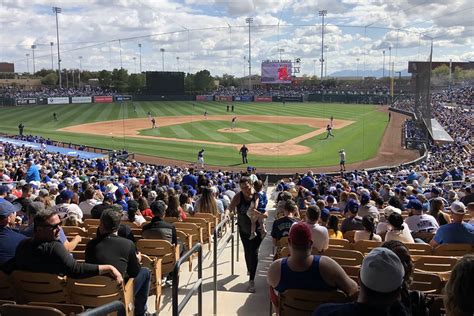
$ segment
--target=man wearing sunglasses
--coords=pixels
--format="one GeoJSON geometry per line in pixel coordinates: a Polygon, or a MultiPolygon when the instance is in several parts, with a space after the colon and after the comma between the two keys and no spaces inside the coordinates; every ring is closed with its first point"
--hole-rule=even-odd
{"type": "Polygon", "coordinates": [[[21,270],[70,276],[76,278],[82,278],[99,275],[110,274],[119,283],[123,282],[122,274],[112,265],[100,265],[77,262],[66,249],[59,239],[61,222],[57,212],[50,210],[46,210],[36,214],[34,218],[34,233],[33,238],[27,239],[20,243],[16,250],[15,259],[16,269],[21,270]]]}

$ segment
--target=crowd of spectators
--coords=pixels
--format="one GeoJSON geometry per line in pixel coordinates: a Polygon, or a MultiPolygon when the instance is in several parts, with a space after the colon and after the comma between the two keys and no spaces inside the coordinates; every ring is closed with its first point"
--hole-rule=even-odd
{"type": "MultiPolygon", "coordinates": [[[[77,276],[86,276],[110,273],[119,281],[128,273],[138,278],[135,294],[139,297],[146,295],[150,274],[138,268],[140,257],[136,252],[132,233],[120,221],[131,221],[140,226],[151,219],[143,228],[151,236],[161,236],[173,243],[178,243],[172,227],[163,222],[164,215],[183,220],[197,212],[208,212],[222,219],[231,211],[237,211],[239,221],[248,220],[247,212],[253,201],[253,184],[260,178],[253,167],[244,172],[208,171],[127,161],[77,158],[0,142],[2,161],[0,172],[0,266],[7,271],[18,268],[30,270],[77,276]],[[87,264],[77,264],[68,253],[80,242],[80,236],[68,241],[61,229],[61,224],[76,225],[89,217],[102,219],[97,239],[88,247],[87,264]],[[100,249],[107,249],[107,256],[101,255],[100,249]],[[127,267],[114,262],[124,262],[126,256],[127,267]],[[117,240],[117,235],[131,241],[117,240]],[[34,237],[27,240],[23,235],[34,237]],[[119,249],[127,252],[120,255],[119,249]],[[53,259],[46,254],[53,254],[53,259]]],[[[406,232],[431,232],[435,234],[430,244],[434,246],[445,243],[468,243],[474,246],[474,226],[463,221],[465,216],[473,216],[474,197],[472,179],[471,145],[469,113],[456,108],[448,109],[438,104],[434,96],[434,108],[439,121],[455,139],[454,143],[441,146],[431,146],[427,160],[413,166],[401,166],[392,170],[369,172],[363,170],[347,172],[334,176],[311,173],[297,175],[276,185],[278,218],[270,231],[275,244],[283,237],[289,236],[289,246],[294,255],[290,259],[278,261],[269,268],[269,284],[278,292],[305,281],[279,274],[281,269],[301,271],[317,265],[320,272],[309,271],[314,289],[323,290],[337,287],[350,296],[356,294],[356,286],[333,261],[310,255],[312,251],[325,251],[329,236],[342,237],[338,232],[358,231],[357,238],[363,240],[383,240],[387,242],[384,247],[392,250],[380,249],[365,258],[361,270],[361,289],[357,307],[370,310],[377,293],[391,293],[385,296],[387,304],[395,302],[409,272],[401,263],[396,242],[424,242],[406,232]],[[373,264],[387,267],[367,274],[365,268],[373,264]],[[344,218],[339,227],[337,218],[344,218]]],[[[247,266],[250,274],[249,291],[255,292],[254,276],[259,258],[247,258],[247,266]]],[[[246,240],[241,236],[245,251],[259,251],[252,240],[261,239],[265,230],[257,229],[258,239],[251,235],[246,240]]],[[[322,306],[317,316],[331,310],[342,314],[355,306],[322,306]]],[[[145,313],[144,300],[136,300],[136,310],[145,313]]],[[[45,140],[32,136],[25,136],[27,140],[45,140]]]]}
{"type": "Polygon", "coordinates": [[[113,90],[101,88],[102,87],[93,87],[89,86],[85,88],[60,88],[56,87],[50,88],[42,87],[37,90],[26,90],[19,88],[0,88],[0,96],[7,98],[23,98],[58,97],[80,97],[93,96],[114,95],[115,93],[113,90]]]}

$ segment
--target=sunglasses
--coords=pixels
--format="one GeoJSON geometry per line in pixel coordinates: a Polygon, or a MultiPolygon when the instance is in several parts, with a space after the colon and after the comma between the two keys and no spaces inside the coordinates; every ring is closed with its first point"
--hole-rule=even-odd
{"type": "Polygon", "coordinates": [[[59,224],[51,225],[41,225],[41,227],[46,227],[50,229],[51,230],[55,230],[61,227],[61,223],[57,223],[59,224]]]}

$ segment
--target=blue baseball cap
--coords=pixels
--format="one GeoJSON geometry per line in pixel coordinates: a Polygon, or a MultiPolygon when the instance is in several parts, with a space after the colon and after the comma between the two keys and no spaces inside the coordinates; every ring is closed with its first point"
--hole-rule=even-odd
{"type": "Polygon", "coordinates": [[[0,188],[0,195],[2,195],[10,192],[10,188],[6,185],[1,185],[0,188]]]}
{"type": "Polygon", "coordinates": [[[351,199],[347,202],[345,210],[346,212],[349,211],[353,213],[357,213],[359,208],[359,203],[355,200],[353,199],[351,199]]]}
{"type": "Polygon", "coordinates": [[[367,204],[370,200],[370,196],[368,194],[364,193],[364,195],[363,193],[360,200],[361,204],[367,204]]]}
{"type": "Polygon", "coordinates": [[[406,208],[410,209],[421,210],[423,209],[423,204],[417,199],[413,199],[411,200],[410,200],[406,207],[406,208]]]}
{"type": "Polygon", "coordinates": [[[74,194],[72,191],[68,190],[65,190],[60,193],[60,198],[63,200],[68,200],[73,198],[74,194]]]}
{"type": "Polygon", "coordinates": [[[17,203],[18,204],[13,204],[6,200],[2,198],[0,198],[0,216],[6,217],[13,213],[18,211],[22,208],[21,204],[17,203]]]}

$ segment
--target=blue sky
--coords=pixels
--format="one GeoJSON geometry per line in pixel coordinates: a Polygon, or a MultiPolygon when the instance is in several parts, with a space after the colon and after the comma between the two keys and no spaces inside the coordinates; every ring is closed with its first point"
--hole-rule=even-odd
{"type": "Polygon", "coordinates": [[[79,55],[83,69],[97,70],[123,67],[132,72],[139,71],[139,55],[138,43],[142,45],[142,71],[163,69],[160,48],[164,48],[165,70],[196,71],[206,68],[214,75],[229,73],[240,76],[248,72],[244,58],[248,59],[248,29],[245,22],[246,16],[254,19],[251,30],[252,56],[252,73],[259,73],[261,60],[272,59],[301,59],[301,74],[319,74],[319,60],[321,53],[321,17],[317,15],[319,10],[327,10],[325,33],[325,56],[328,74],[342,70],[376,70],[382,68],[385,50],[385,68],[388,69],[389,53],[396,71],[406,69],[409,60],[427,60],[432,37],[434,45],[434,60],[474,61],[474,5],[468,0],[441,1],[413,0],[388,1],[378,0],[330,0],[317,1],[295,0],[99,0],[92,1],[78,0],[61,1],[23,0],[3,0],[0,6],[0,61],[14,62],[17,71],[22,72],[33,68],[31,45],[35,44],[35,69],[51,68],[50,42],[54,42],[53,53],[54,67],[57,67],[55,21],[51,6],[62,7],[62,12],[59,16],[62,67],[79,69],[79,55]]]}

